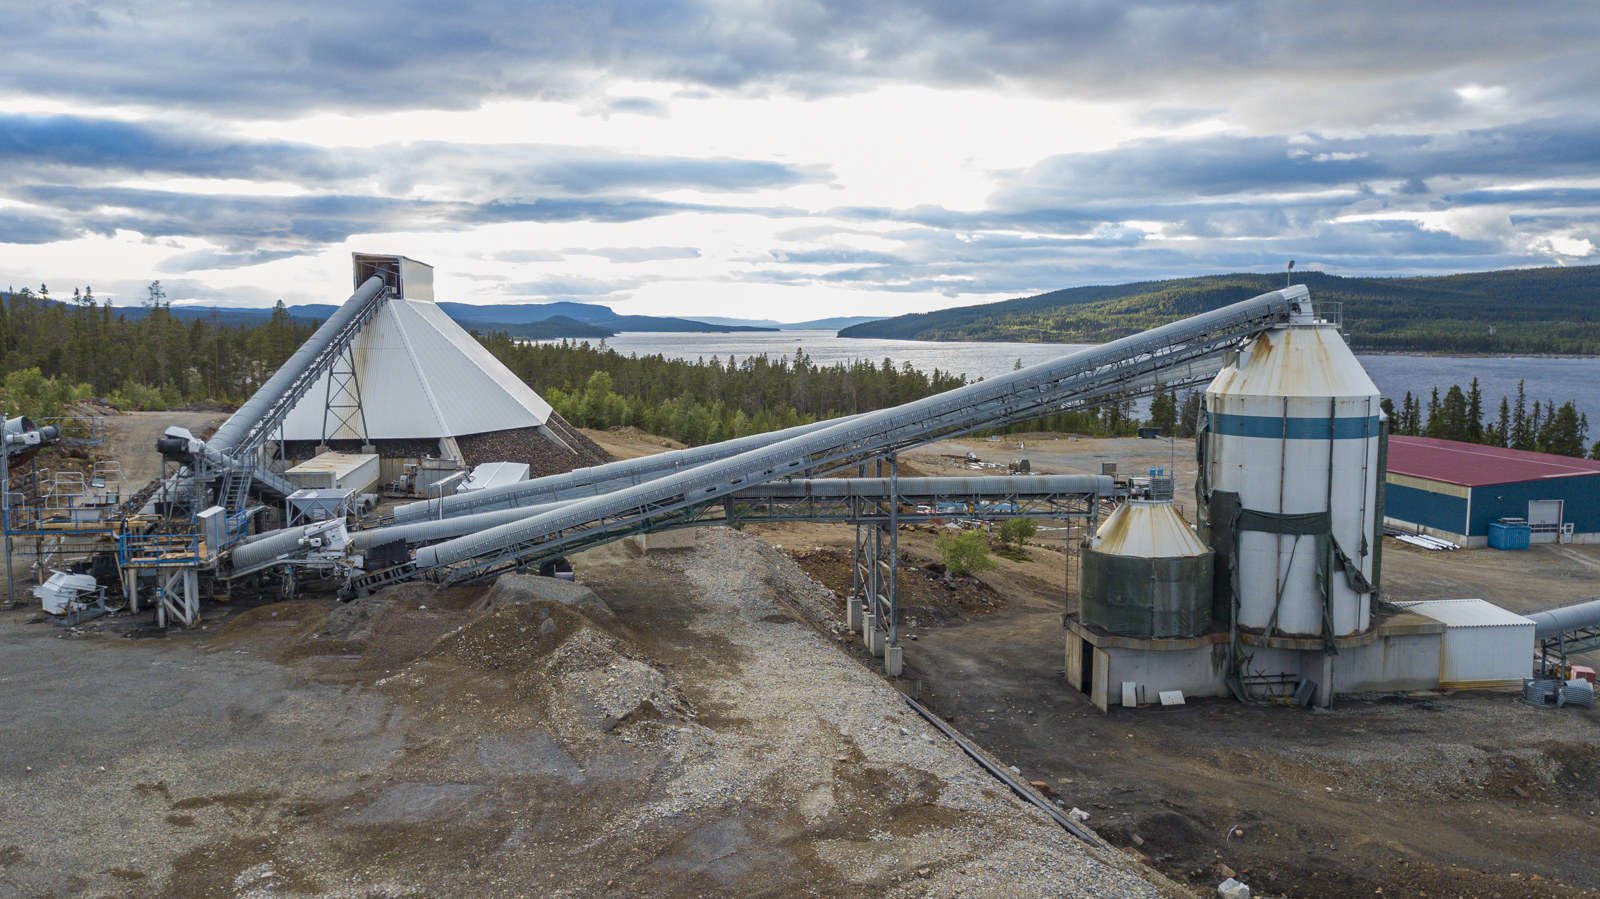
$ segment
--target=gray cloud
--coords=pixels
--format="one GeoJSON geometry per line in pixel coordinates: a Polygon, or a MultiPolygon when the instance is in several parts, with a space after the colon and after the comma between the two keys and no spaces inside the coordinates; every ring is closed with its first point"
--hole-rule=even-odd
{"type": "MultiPolygon", "coordinates": [[[[100,102],[176,106],[271,118],[317,109],[469,108],[498,97],[577,97],[602,92],[612,79],[662,79],[721,91],[787,90],[810,96],[891,83],[979,86],[1007,82],[1050,95],[1124,99],[1163,95],[1169,107],[1253,109],[1262,121],[1397,124],[1473,114],[1453,91],[1466,84],[1505,86],[1507,102],[1524,108],[1584,102],[1595,81],[1595,7],[1575,0],[1530,5],[1464,0],[1443,11],[1433,3],[1358,2],[1318,6],[1279,0],[1228,0],[1183,4],[1105,0],[1035,0],[1005,4],[863,0],[759,5],[678,1],[569,4],[471,0],[445,5],[408,0],[382,6],[290,0],[272,4],[195,7],[175,0],[127,4],[88,0],[73,5],[15,4],[0,13],[0,26],[10,38],[0,88],[18,94],[100,102]]],[[[619,111],[649,112],[654,101],[618,98],[619,111]]]]}
{"type": "Polygon", "coordinates": [[[615,263],[636,263],[662,260],[699,258],[701,254],[698,249],[691,247],[613,247],[593,249],[570,248],[565,251],[569,254],[597,256],[615,263]]]}
{"type": "Polygon", "coordinates": [[[825,168],[755,160],[634,155],[547,145],[471,145],[430,141],[362,150],[325,148],[285,141],[228,139],[173,122],[132,122],[77,116],[0,115],[0,183],[92,183],[130,174],[289,182],[313,189],[376,180],[387,194],[407,194],[416,184],[449,181],[478,200],[536,195],[616,193],[678,189],[725,192],[780,188],[833,178],[825,168]]]}

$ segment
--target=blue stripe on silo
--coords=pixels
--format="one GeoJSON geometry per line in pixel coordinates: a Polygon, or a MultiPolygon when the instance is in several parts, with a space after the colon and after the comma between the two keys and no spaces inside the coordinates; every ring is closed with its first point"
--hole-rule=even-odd
{"type": "MultiPolygon", "coordinates": [[[[1329,440],[1329,419],[1325,417],[1277,417],[1215,413],[1210,416],[1212,432],[1234,436],[1279,439],[1286,435],[1288,439],[1329,440]]],[[[1376,415],[1367,418],[1355,417],[1333,418],[1333,439],[1355,439],[1376,438],[1380,422],[1376,415]]]]}
{"type": "Polygon", "coordinates": [[[1384,514],[1387,518],[1457,534],[1466,534],[1468,506],[1467,498],[1429,491],[1396,483],[1392,480],[1387,483],[1384,514]]]}

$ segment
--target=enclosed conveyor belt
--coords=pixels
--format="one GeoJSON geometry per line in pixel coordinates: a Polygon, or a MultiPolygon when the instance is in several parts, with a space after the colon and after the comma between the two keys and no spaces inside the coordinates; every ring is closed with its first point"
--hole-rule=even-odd
{"type": "Polygon", "coordinates": [[[637,485],[710,462],[833,426],[854,416],[733,439],[705,446],[672,451],[639,458],[580,469],[503,486],[397,506],[393,513],[394,522],[401,523],[455,517],[508,509],[533,508],[557,502],[602,495],[624,487],[637,485]]]}
{"type": "Polygon", "coordinates": [[[360,591],[429,571],[449,584],[515,565],[556,557],[573,545],[589,545],[617,535],[645,530],[686,517],[709,502],[756,484],[811,470],[828,471],[963,433],[1034,419],[1155,385],[1164,372],[1181,372],[1287,319],[1292,308],[1311,309],[1308,293],[1302,285],[1267,294],[1116,341],[890,409],[875,412],[702,466],[419,550],[411,563],[351,581],[351,587],[360,591]]]}
{"type": "MultiPolygon", "coordinates": [[[[1048,514],[1057,502],[1075,501],[1087,494],[1110,497],[1115,487],[1110,477],[1085,475],[1042,475],[1032,476],[901,478],[893,497],[898,503],[931,507],[932,511],[902,513],[908,522],[954,516],[1017,517],[1048,514]],[[962,504],[962,511],[938,513],[938,506],[962,504]]],[[[839,521],[869,520],[869,513],[852,511],[851,501],[882,503],[891,500],[891,481],[887,478],[830,478],[781,481],[757,485],[732,494],[732,502],[671,523],[681,527],[729,521],[768,520],[839,521]]],[[[351,547],[359,552],[397,541],[418,545],[462,536],[565,507],[576,499],[429,521],[415,521],[355,532],[351,536],[351,547]]]]}
{"type": "Polygon", "coordinates": [[[388,297],[382,277],[374,276],[363,283],[263,385],[219,428],[206,444],[213,449],[232,455],[243,455],[256,449],[275,431],[289,412],[344,351],[377,309],[388,297]]]}
{"type": "Polygon", "coordinates": [[[1600,627],[1600,600],[1592,600],[1584,602],[1535,612],[1524,613],[1524,617],[1531,619],[1536,623],[1535,640],[1542,640],[1556,638],[1564,634],[1600,627]]]}

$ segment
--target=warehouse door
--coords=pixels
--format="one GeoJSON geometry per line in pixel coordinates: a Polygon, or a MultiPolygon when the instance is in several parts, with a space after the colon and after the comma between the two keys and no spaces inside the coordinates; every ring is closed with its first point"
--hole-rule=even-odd
{"type": "Polygon", "coordinates": [[[1528,515],[1531,543],[1554,543],[1558,541],[1563,515],[1563,500],[1541,500],[1529,502],[1528,515]]]}

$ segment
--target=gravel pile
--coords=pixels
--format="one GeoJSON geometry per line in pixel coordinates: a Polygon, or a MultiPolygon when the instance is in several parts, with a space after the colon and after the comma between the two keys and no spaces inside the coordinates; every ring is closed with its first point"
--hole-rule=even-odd
{"type": "Polygon", "coordinates": [[[392,687],[426,692],[430,686],[458,683],[457,669],[493,672],[511,680],[518,712],[532,711],[552,728],[557,741],[569,746],[595,742],[625,722],[663,719],[682,720],[693,714],[687,701],[670,685],[660,671],[641,658],[629,644],[605,632],[577,609],[554,600],[530,600],[498,609],[443,637],[429,652],[384,683],[392,687]]]}
{"type": "Polygon", "coordinates": [[[457,442],[468,468],[485,462],[506,461],[527,463],[530,467],[529,478],[536,478],[613,461],[610,456],[596,446],[592,450],[563,435],[563,439],[582,448],[582,452],[574,453],[552,441],[536,428],[521,428],[458,437],[457,442]]]}
{"type": "Polygon", "coordinates": [[[616,461],[612,455],[598,444],[576,429],[558,414],[552,411],[546,425],[554,432],[583,459],[585,465],[596,465],[616,461]]]}
{"type": "Polygon", "coordinates": [[[995,897],[1187,895],[1158,875],[1123,856],[1084,846],[1033,807],[1024,805],[901,702],[894,688],[793,616],[829,625],[835,602],[829,591],[764,542],[726,529],[702,529],[697,553],[646,557],[645,564],[680,575],[704,611],[694,619],[695,639],[729,641],[740,659],[739,669],[698,680],[691,691],[701,705],[734,710],[749,726],[712,730],[698,725],[619,727],[616,734],[670,753],[674,775],[667,797],[632,809],[608,828],[608,837],[618,837],[697,810],[747,803],[792,805],[818,858],[849,885],[880,888],[885,896],[995,897]]]}

